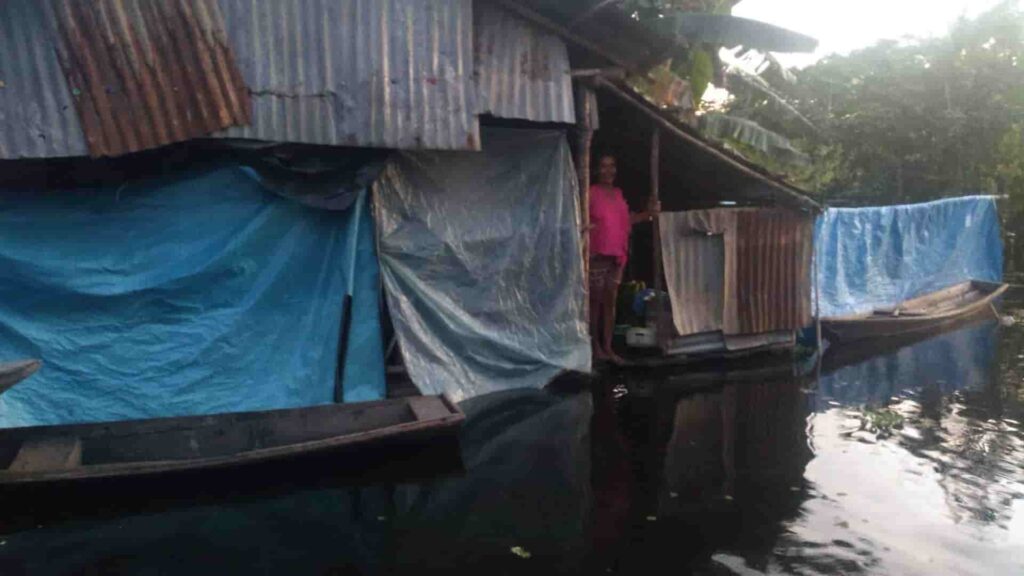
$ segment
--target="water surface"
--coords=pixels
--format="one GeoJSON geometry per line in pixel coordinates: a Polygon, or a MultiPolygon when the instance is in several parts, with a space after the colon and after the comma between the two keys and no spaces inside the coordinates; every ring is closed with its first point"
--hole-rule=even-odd
{"type": "Polygon", "coordinates": [[[449,569],[500,574],[574,573],[671,574],[1022,574],[1024,565],[1024,326],[1004,327],[990,319],[873,355],[871,350],[836,355],[819,369],[798,377],[785,358],[771,359],[737,372],[720,366],[613,375],[582,391],[510,391],[473,399],[464,406],[468,419],[461,438],[465,470],[414,483],[382,483],[326,489],[287,489],[270,497],[237,493],[214,503],[153,505],[144,510],[104,513],[106,502],[95,502],[96,514],[38,524],[0,530],[0,574],[244,573],[343,574],[429,573],[449,569]]]}

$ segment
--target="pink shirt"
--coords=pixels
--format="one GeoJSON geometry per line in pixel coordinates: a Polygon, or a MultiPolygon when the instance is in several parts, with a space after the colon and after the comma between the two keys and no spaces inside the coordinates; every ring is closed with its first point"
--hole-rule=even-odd
{"type": "Polygon", "coordinates": [[[615,257],[620,266],[624,266],[627,260],[629,239],[631,228],[629,209],[620,188],[607,188],[601,185],[595,184],[590,187],[589,209],[590,223],[593,227],[589,232],[590,250],[591,255],[603,255],[615,257]]]}

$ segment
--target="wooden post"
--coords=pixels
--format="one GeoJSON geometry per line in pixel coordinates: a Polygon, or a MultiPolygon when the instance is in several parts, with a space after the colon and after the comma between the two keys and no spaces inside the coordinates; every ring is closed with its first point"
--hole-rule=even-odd
{"type": "Polygon", "coordinates": [[[813,270],[814,277],[812,283],[814,290],[815,324],[816,330],[816,343],[818,356],[819,376],[820,374],[820,366],[823,355],[823,341],[821,320],[820,299],[820,292],[821,290],[820,279],[821,270],[820,265],[819,245],[817,235],[817,218],[825,219],[827,216],[827,199],[824,191],[821,192],[821,212],[815,218],[814,224],[812,226],[812,248],[813,270]]]}
{"type": "MultiPolygon", "coordinates": [[[[591,146],[593,134],[593,124],[592,119],[596,112],[593,108],[596,101],[596,96],[592,87],[582,82],[577,85],[577,92],[576,165],[579,188],[579,197],[581,220],[581,225],[585,228],[590,225],[589,204],[591,146]]],[[[589,239],[589,233],[583,233],[582,240],[582,251],[584,278],[583,279],[585,292],[589,292],[589,258],[590,254],[589,239]]]]}
{"type": "MultiPolygon", "coordinates": [[[[663,291],[663,270],[660,227],[659,218],[654,218],[652,232],[654,285],[655,297],[653,301],[656,311],[655,335],[658,346],[664,350],[667,337],[665,329],[665,303],[661,295],[663,291]]],[[[660,201],[660,128],[652,124],[652,131],[650,149],[650,187],[649,204],[660,201]]]]}
{"type": "Polygon", "coordinates": [[[814,265],[813,270],[814,303],[815,311],[816,343],[818,358],[818,363],[820,364],[823,352],[822,347],[822,333],[820,303],[820,285],[819,280],[820,274],[818,249],[816,239],[812,234],[812,257],[814,265]]]}

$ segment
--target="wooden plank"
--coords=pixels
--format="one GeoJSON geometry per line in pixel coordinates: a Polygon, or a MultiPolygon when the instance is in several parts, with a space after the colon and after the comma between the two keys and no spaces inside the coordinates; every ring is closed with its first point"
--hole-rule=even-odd
{"type": "Polygon", "coordinates": [[[41,364],[40,360],[24,360],[14,362],[0,363],[0,393],[1,393],[30,376],[38,370],[41,364]]]}
{"type": "MultiPolygon", "coordinates": [[[[589,236],[590,217],[589,212],[590,164],[591,147],[594,129],[592,125],[592,119],[596,111],[592,108],[596,99],[593,88],[580,82],[577,86],[577,130],[576,165],[579,190],[579,206],[581,218],[580,224],[583,230],[581,241],[581,256],[583,260],[583,286],[585,295],[589,293],[589,259],[590,255],[589,236]]],[[[589,319],[589,297],[584,299],[586,313],[589,319]]]]}
{"type": "Polygon", "coordinates": [[[441,419],[451,415],[450,410],[439,397],[431,396],[410,397],[409,405],[417,420],[421,422],[441,419]]]}
{"type": "MultiPolygon", "coordinates": [[[[653,301],[656,310],[655,323],[655,334],[656,344],[664,355],[669,339],[669,324],[666,317],[666,302],[662,295],[664,290],[660,216],[653,219],[652,234],[654,282],[655,297],[653,301]]],[[[660,130],[657,125],[652,125],[652,131],[650,149],[650,185],[649,204],[660,201],[660,130]]]]}
{"type": "Polygon", "coordinates": [[[64,437],[56,437],[26,440],[22,445],[17,455],[7,470],[15,472],[27,472],[41,470],[66,470],[76,468],[81,465],[81,441],[76,437],[62,436],[64,437]]]}

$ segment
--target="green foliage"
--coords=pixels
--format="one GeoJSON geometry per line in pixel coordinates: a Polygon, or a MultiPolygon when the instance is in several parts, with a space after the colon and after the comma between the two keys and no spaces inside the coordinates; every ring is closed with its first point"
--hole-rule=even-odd
{"type": "MultiPolygon", "coordinates": [[[[730,14],[733,6],[740,0],[626,0],[623,4],[623,9],[641,21],[653,27],[661,27],[667,16],[677,12],[694,12],[718,14],[730,14]]],[[[718,47],[698,42],[694,42],[683,57],[675,57],[672,62],[672,72],[680,77],[689,81],[695,107],[699,104],[704,93],[717,74],[718,63],[715,54],[718,47]]]]}
{"type": "Polygon", "coordinates": [[[780,114],[776,99],[738,81],[728,85],[736,97],[727,109],[761,124],[767,129],[795,136],[795,143],[811,156],[816,170],[789,170],[789,175],[806,187],[826,193],[830,201],[858,204],[919,201],[944,196],[997,191],[1011,196],[1016,207],[1024,197],[1024,146],[1020,140],[1024,116],[1024,22],[1015,2],[1006,2],[974,20],[959,20],[944,37],[901,42],[887,41],[846,56],[834,56],[796,73],[796,82],[770,82],[776,92],[819,129],[809,133],[793,115],[780,114]]]}
{"type": "Polygon", "coordinates": [[[712,80],[715,73],[713,59],[709,50],[705,49],[693,49],[690,52],[685,69],[676,71],[680,76],[688,77],[693,95],[694,105],[698,105],[712,80]]]}
{"type": "Polygon", "coordinates": [[[753,121],[744,118],[712,112],[702,115],[700,121],[701,132],[712,138],[729,143],[736,147],[749,147],[764,155],[772,156],[787,164],[804,165],[808,164],[808,157],[794,147],[787,138],[764,128],[753,121]]]}
{"type": "Polygon", "coordinates": [[[875,434],[879,438],[885,438],[893,435],[895,430],[903,429],[905,420],[903,415],[889,407],[872,408],[868,407],[864,407],[860,417],[860,429],[875,434]]]}

